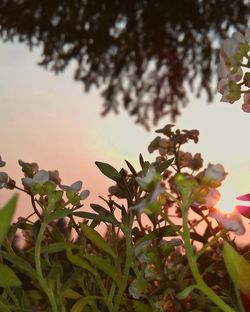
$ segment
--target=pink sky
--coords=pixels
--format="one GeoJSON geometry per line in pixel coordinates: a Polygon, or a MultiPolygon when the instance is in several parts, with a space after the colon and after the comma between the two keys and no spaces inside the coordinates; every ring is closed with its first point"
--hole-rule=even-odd
{"type": "MultiPolygon", "coordinates": [[[[154,129],[150,132],[146,132],[143,128],[134,124],[132,119],[123,110],[119,116],[110,115],[105,118],[100,117],[102,100],[96,91],[84,95],[82,84],[73,81],[73,65],[65,72],[57,76],[36,65],[39,58],[39,51],[30,52],[25,45],[17,44],[1,43],[0,56],[0,153],[7,164],[6,171],[19,182],[22,175],[17,163],[18,159],[30,162],[34,161],[38,163],[41,169],[53,170],[58,169],[65,185],[70,184],[79,179],[83,181],[84,188],[88,188],[92,194],[87,202],[96,202],[98,195],[105,196],[110,183],[98,170],[94,164],[95,160],[107,162],[119,169],[124,165],[124,159],[128,160],[137,167],[140,152],[147,158],[152,160],[154,156],[148,154],[147,149],[148,144],[155,136],[154,129]]],[[[205,96],[198,99],[192,99],[187,108],[183,109],[183,116],[177,120],[176,127],[189,129],[196,128],[200,130],[200,142],[196,145],[189,144],[188,150],[195,152],[201,152],[206,163],[222,163],[229,174],[222,190],[223,195],[221,208],[230,211],[233,207],[232,196],[250,192],[250,144],[248,144],[248,134],[250,122],[250,116],[242,112],[240,106],[221,103],[217,95],[213,104],[207,105],[205,96]]],[[[25,215],[31,211],[26,202],[22,199],[19,203],[17,215],[25,215]]],[[[13,193],[0,192],[0,205],[13,193]]],[[[166,116],[157,128],[159,128],[170,122],[166,116]]]]}

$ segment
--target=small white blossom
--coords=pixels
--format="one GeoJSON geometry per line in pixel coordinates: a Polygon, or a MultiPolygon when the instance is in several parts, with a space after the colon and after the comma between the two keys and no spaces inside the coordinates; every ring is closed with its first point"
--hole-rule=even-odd
{"type": "Polygon", "coordinates": [[[77,181],[75,182],[69,186],[63,185],[60,186],[62,190],[69,192],[72,191],[70,192],[74,192],[76,193],[80,191],[82,187],[82,181],[77,181]]]}
{"type": "Polygon", "coordinates": [[[220,164],[212,165],[214,164],[209,163],[207,169],[206,168],[204,176],[212,180],[221,182],[222,181],[225,179],[228,173],[225,172],[224,167],[220,164]]]}
{"type": "Polygon", "coordinates": [[[34,176],[33,178],[26,177],[22,179],[22,182],[24,186],[32,187],[33,186],[36,184],[40,184],[42,185],[49,181],[49,179],[50,177],[48,172],[44,170],[39,170],[34,176]]]}
{"type": "Polygon", "coordinates": [[[156,174],[156,170],[154,166],[150,165],[152,166],[149,166],[148,170],[145,177],[139,177],[139,176],[135,178],[137,182],[141,187],[141,188],[145,190],[152,181],[156,174]]]}
{"type": "Polygon", "coordinates": [[[89,190],[83,190],[80,194],[80,199],[83,200],[84,200],[89,196],[90,192],[89,190]]]}
{"type": "Polygon", "coordinates": [[[237,235],[243,235],[245,232],[245,228],[243,224],[241,216],[238,211],[235,210],[231,213],[224,213],[218,210],[214,210],[216,211],[210,212],[209,216],[215,219],[221,224],[223,228],[234,232],[237,235]]]}

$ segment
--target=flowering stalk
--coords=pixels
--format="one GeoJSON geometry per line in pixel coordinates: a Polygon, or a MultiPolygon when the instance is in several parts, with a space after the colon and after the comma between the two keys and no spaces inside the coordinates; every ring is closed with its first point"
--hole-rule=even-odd
{"type": "Polygon", "coordinates": [[[182,237],[184,242],[186,253],[186,254],[190,268],[191,271],[199,289],[213,302],[220,308],[225,312],[234,312],[234,310],[228,305],[210,288],[207,285],[202,278],[198,269],[197,263],[196,262],[196,258],[194,255],[192,247],[190,240],[190,235],[188,223],[188,211],[189,205],[184,207],[183,206],[182,212],[183,211],[182,221],[183,231],[182,237]]]}

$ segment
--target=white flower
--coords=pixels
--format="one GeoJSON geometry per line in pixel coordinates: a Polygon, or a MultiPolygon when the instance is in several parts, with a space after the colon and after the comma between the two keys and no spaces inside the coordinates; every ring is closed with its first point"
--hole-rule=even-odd
{"type": "Polygon", "coordinates": [[[36,184],[40,184],[42,185],[49,181],[50,175],[49,177],[49,172],[48,172],[44,170],[39,170],[34,176],[33,178],[29,178],[29,177],[22,178],[22,182],[24,186],[32,187],[33,186],[36,184]]]}
{"type": "Polygon", "coordinates": [[[135,178],[137,182],[141,187],[141,188],[145,190],[152,181],[156,174],[156,171],[155,167],[151,165],[148,169],[145,177],[139,177],[139,176],[135,178]]]}
{"type": "Polygon", "coordinates": [[[226,176],[228,173],[225,172],[224,167],[220,164],[212,165],[214,164],[209,163],[207,169],[206,168],[204,176],[212,180],[221,182],[223,180],[227,177],[226,176]]]}
{"type": "Polygon", "coordinates": [[[89,196],[90,192],[89,190],[83,190],[80,194],[80,199],[83,200],[87,198],[89,196]]]}
{"type": "Polygon", "coordinates": [[[220,211],[216,210],[212,212],[210,212],[209,216],[216,219],[223,227],[225,229],[232,231],[237,235],[243,235],[245,232],[245,228],[243,224],[241,216],[238,211],[235,210],[231,213],[224,213],[220,211]]]}
{"type": "Polygon", "coordinates": [[[76,193],[80,191],[82,187],[82,181],[77,181],[75,182],[69,186],[63,185],[60,186],[61,189],[65,191],[70,192],[70,191],[76,193]]]}
{"type": "Polygon", "coordinates": [[[157,200],[159,195],[163,194],[165,191],[165,189],[160,186],[160,182],[158,182],[158,183],[155,187],[150,196],[145,199],[145,198],[141,200],[138,204],[132,206],[129,208],[135,210],[140,214],[148,207],[157,200]]]}

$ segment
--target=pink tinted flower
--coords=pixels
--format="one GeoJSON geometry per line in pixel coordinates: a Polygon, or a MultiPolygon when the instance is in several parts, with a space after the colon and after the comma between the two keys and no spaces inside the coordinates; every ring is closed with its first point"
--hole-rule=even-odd
{"type": "Polygon", "coordinates": [[[221,224],[223,228],[227,230],[232,231],[237,235],[243,235],[245,232],[245,228],[242,221],[241,216],[237,210],[235,210],[231,213],[224,213],[218,210],[215,210],[211,212],[210,211],[209,216],[215,219],[221,224]]]}
{"type": "MultiPolygon", "coordinates": [[[[235,207],[238,212],[245,217],[249,219],[250,219],[250,206],[238,205],[235,207]]],[[[250,193],[246,193],[248,194],[241,195],[235,198],[238,200],[245,201],[250,201],[250,193]]]]}
{"type": "Polygon", "coordinates": [[[232,34],[232,38],[229,38],[227,39],[223,42],[221,52],[222,56],[224,56],[225,60],[231,62],[229,63],[235,64],[237,63],[235,59],[233,58],[235,55],[239,50],[240,44],[246,44],[247,42],[246,37],[245,39],[244,35],[239,32],[235,32],[232,34]]]}
{"type": "Polygon", "coordinates": [[[247,113],[250,113],[250,93],[244,93],[243,100],[244,98],[244,103],[242,105],[242,110],[247,113]]]}
{"type": "Polygon", "coordinates": [[[239,213],[243,216],[249,219],[250,219],[250,206],[245,206],[237,205],[236,208],[239,213]]]}
{"type": "Polygon", "coordinates": [[[215,206],[219,200],[221,196],[219,191],[213,188],[209,188],[209,191],[205,198],[205,203],[203,204],[207,207],[215,207],[215,206]]]}
{"type": "Polygon", "coordinates": [[[248,201],[250,201],[250,193],[242,195],[236,197],[237,200],[248,201]]]}

